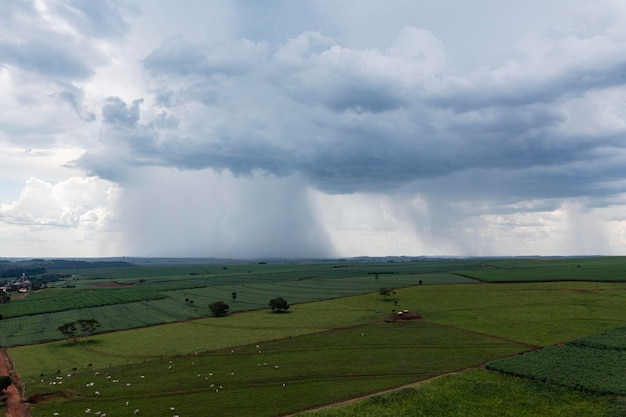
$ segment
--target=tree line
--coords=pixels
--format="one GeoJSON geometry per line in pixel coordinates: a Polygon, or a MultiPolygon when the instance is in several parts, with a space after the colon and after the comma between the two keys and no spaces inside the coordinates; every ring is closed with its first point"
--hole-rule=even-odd
{"type": "MultiPolygon", "coordinates": [[[[230,308],[230,306],[223,301],[216,301],[208,305],[212,315],[216,317],[220,317],[225,316],[230,308]]],[[[280,297],[269,300],[269,306],[273,312],[286,312],[290,306],[286,299],[280,297]]],[[[233,291],[232,295],[233,303],[237,297],[237,293],[233,291]]]]}

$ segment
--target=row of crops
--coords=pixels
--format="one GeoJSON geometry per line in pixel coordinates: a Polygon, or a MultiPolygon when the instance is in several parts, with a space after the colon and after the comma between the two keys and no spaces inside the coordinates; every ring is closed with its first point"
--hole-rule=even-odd
{"type": "Polygon", "coordinates": [[[100,324],[99,333],[175,322],[209,315],[208,305],[218,299],[230,303],[230,313],[268,308],[269,300],[278,296],[284,297],[292,304],[304,303],[378,291],[380,287],[400,288],[418,284],[468,283],[476,281],[453,274],[419,273],[438,269],[450,269],[453,262],[441,262],[438,267],[435,263],[361,264],[297,264],[201,265],[119,268],[80,270],[81,274],[30,294],[26,297],[0,306],[0,333],[6,346],[24,345],[63,338],[57,328],[65,323],[81,319],[97,319],[100,324]]]}
{"type": "Polygon", "coordinates": [[[40,291],[33,293],[26,299],[13,302],[3,305],[2,310],[2,315],[4,319],[16,317],[58,312],[77,309],[95,307],[128,303],[140,301],[161,299],[165,296],[152,290],[143,288],[126,288],[124,289],[92,290],[76,290],[56,289],[40,291]]]}
{"type": "MultiPolygon", "coordinates": [[[[624,277],[621,270],[626,268],[622,258],[576,258],[528,260],[454,260],[399,262],[371,262],[267,263],[151,266],[81,269],[80,274],[28,295],[25,299],[12,301],[0,306],[0,332],[7,346],[30,344],[62,337],[57,328],[67,322],[79,319],[99,319],[101,332],[147,326],[207,316],[209,303],[220,300],[230,303],[230,312],[236,312],[267,308],[269,300],[278,296],[285,298],[292,304],[296,304],[374,292],[383,287],[396,289],[421,284],[422,292],[433,284],[462,284],[479,282],[470,276],[484,280],[510,278],[514,281],[545,278],[568,277],[570,272],[587,280],[624,277]],[[102,287],[114,283],[117,287],[102,287]],[[236,300],[231,297],[236,292],[236,300]]],[[[596,308],[592,300],[587,303],[583,299],[576,308],[585,310],[587,315],[596,308]]],[[[576,293],[571,296],[587,296],[592,297],[593,293],[576,293]]],[[[467,291],[463,290],[460,297],[468,297],[467,291]]],[[[481,306],[491,300],[480,300],[481,306]]]]}
{"type": "Polygon", "coordinates": [[[556,384],[585,392],[604,395],[626,395],[626,387],[623,382],[626,374],[626,326],[606,332],[575,340],[559,346],[552,346],[520,355],[487,363],[486,368],[508,374],[556,384]]]}

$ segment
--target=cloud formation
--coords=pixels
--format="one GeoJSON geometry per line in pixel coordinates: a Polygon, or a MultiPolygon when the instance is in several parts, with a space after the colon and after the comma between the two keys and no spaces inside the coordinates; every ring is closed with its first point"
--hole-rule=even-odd
{"type": "MultiPolygon", "coordinates": [[[[331,192],[379,191],[408,186],[425,179],[493,169],[503,170],[507,181],[515,180],[527,196],[531,191],[528,182],[554,183],[550,190],[536,189],[536,197],[545,197],[544,193],[557,192],[565,196],[585,195],[590,191],[584,182],[564,193],[563,183],[571,183],[574,167],[600,159],[613,167],[615,152],[622,153],[623,144],[615,133],[588,136],[579,130],[567,131],[571,120],[567,105],[590,94],[621,87],[622,55],[615,39],[605,39],[609,52],[599,53],[604,65],[590,65],[597,59],[575,59],[574,50],[590,41],[585,39],[552,39],[541,56],[526,57],[522,62],[507,62],[495,69],[479,69],[465,76],[454,75],[445,67],[444,46],[432,33],[419,28],[402,28],[395,41],[384,50],[362,50],[344,46],[318,32],[306,32],[270,49],[266,44],[240,39],[227,46],[197,45],[180,38],[167,40],[142,61],[148,77],[153,77],[156,93],[153,100],[181,123],[177,132],[164,131],[150,121],[134,127],[134,131],[117,132],[123,136],[143,138],[141,148],[134,147],[133,160],[186,169],[210,168],[227,169],[240,175],[259,171],[280,176],[295,173],[309,179],[317,188],[331,192]],[[607,161],[606,149],[614,149],[607,161]],[[226,61],[224,51],[233,51],[226,61]]],[[[113,100],[120,109],[128,107],[129,128],[138,121],[140,97],[129,104],[110,97],[102,111],[105,122],[110,122],[113,100]]],[[[607,180],[599,170],[591,185],[607,180]]],[[[90,168],[84,159],[78,164],[90,168]]],[[[600,50],[597,44],[586,49],[600,50]]]]}
{"type": "Polygon", "coordinates": [[[439,11],[406,1],[393,6],[372,0],[363,2],[355,16],[326,2],[303,2],[297,19],[289,2],[276,2],[264,9],[237,1],[219,6],[193,3],[190,10],[213,16],[215,27],[201,27],[193,16],[169,19],[173,27],[152,39],[144,35],[159,33],[153,26],[182,11],[171,5],[142,3],[134,9],[124,1],[97,5],[51,0],[10,5],[0,30],[0,83],[11,93],[0,104],[19,109],[32,108],[51,123],[25,121],[15,112],[0,117],[0,139],[5,143],[32,143],[49,147],[72,146],[83,154],[65,162],[67,168],[108,182],[121,190],[122,199],[110,207],[126,228],[127,249],[134,253],[216,253],[240,256],[300,256],[384,254],[524,254],[537,250],[545,254],[616,253],[623,241],[620,207],[625,203],[625,111],[622,98],[626,88],[626,8],[618,2],[558,1],[544,8],[541,17],[531,22],[480,1],[467,11],[467,20],[455,30],[439,11]],[[216,187],[222,191],[208,222],[198,209],[172,204],[165,196],[192,201],[216,187]],[[183,225],[162,228],[163,220],[175,218],[185,212],[183,225]],[[38,88],[17,92],[15,80],[28,80],[38,88]],[[194,238],[167,239],[181,229],[194,238]],[[481,9],[498,14],[481,24],[481,9]],[[342,213],[363,213],[356,224],[342,213]],[[574,232],[578,220],[588,225],[585,233],[574,232]],[[148,201],[153,214],[148,216],[139,201],[148,201]],[[385,15],[385,24],[362,24],[385,15]],[[226,243],[216,246],[209,234],[226,243]],[[248,211],[255,201],[268,202],[248,211]]]}

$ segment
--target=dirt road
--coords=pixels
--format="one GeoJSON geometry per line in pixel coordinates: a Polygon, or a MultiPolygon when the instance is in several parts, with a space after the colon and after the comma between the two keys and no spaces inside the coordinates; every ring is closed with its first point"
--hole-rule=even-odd
{"type": "Polygon", "coordinates": [[[0,375],[10,375],[14,383],[6,389],[3,395],[7,400],[4,410],[6,417],[31,417],[31,415],[27,403],[23,402],[19,390],[19,382],[13,368],[12,363],[5,350],[0,348],[0,375]]]}

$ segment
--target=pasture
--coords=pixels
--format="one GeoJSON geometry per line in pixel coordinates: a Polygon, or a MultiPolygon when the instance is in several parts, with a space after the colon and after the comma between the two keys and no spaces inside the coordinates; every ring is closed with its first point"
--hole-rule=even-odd
{"type": "Polygon", "coordinates": [[[198,403],[211,404],[211,411],[222,416],[239,416],[243,415],[270,416],[306,409],[321,403],[332,402],[434,376],[442,373],[477,365],[491,358],[507,356],[527,349],[525,345],[425,322],[403,323],[379,322],[365,325],[235,347],[216,351],[142,362],[124,366],[107,367],[95,371],[77,372],[65,371],[28,382],[37,392],[56,391],[60,388],[72,393],[73,400],[45,403],[36,415],[51,415],[53,411],[65,415],[77,415],[87,408],[104,411],[109,415],[122,415],[127,400],[134,407],[151,416],[163,415],[172,406],[181,415],[200,415],[194,409],[198,403]]]}
{"type": "MultiPolygon", "coordinates": [[[[33,416],[83,415],[87,407],[114,416],[132,415],[135,408],[150,416],[259,415],[276,416],[386,390],[513,355],[570,340],[582,340],[601,331],[625,325],[626,293],[623,283],[601,281],[517,283],[485,284],[468,276],[468,266],[481,273],[485,262],[467,261],[446,261],[425,263],[256,265],[144,267],[129,268],[129,278],[120,270],[83,271],[70,281],[74,288],[63,288],[65,281],[41,292],[42,299],[47,291],[101,293],[130,290],[150,298],[134,301],[131,294],[119,303],[14,317],[1,322],[33,321],[32,328],[40,326],[38,320],[47,315],[50,328],[53,320],[97,317],[106,332],[73,343],[64,340],[13,347],[8,350],[29,394],[55,394],[47,401],[33,406],[33,416]],[[207,304],[218,299],[226,301],[236,313],[222,318],[207,317],[207,304]],[[277,296],[285,296],[293,307],[285,314],[270,313],[267,307],[268,299],[277,296]],[[387,323],[394,309],[421,313],[422,320],[387,323]],[[95,286],[104,281],[131,284],[119,289],[95,286]],[[378,294],[378,287],[396,288],[394,296],[386,298],[378,294]],[[236,290],[237,300],[229,299],[236,290]]],[[[469,410],[505,392],[509,383],[514,391],[519,388],[515,378],[485,371],[446,376],[441,381],[486,388],[462,403],[469,410]]],[[[582,394],[571,394],[584,410],[607,411],[616,400],[592,401],[582,394]]],[[[421,385],[418,391],[432,389],[451,398],[461,394],[438,380],[421,385]]],[[[566,403],[555,401],[553,406],[567,416],[566,403]]],[[[615,270],[614,258],[608,258],[607,269],[615,270]]],[[[392,398],[413,398],[413,391],[392,398]]],[[[552,266],[567,271],[571,263],[552,266]]],[[[514,401],[502,407],[515,409],[514,401]]]]}

